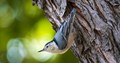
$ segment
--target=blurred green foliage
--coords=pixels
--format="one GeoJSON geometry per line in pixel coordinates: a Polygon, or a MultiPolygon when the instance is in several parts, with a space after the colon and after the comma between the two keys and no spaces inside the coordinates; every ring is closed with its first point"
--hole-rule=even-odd
{"type": "Polygon", "coordinates": [[[44,12],[41,10],[36,6],[32,6],[32,0],[0,0],[0,63],[78,63],[77,60],[71,51],[66,52],[66,53],[61,55],[53,54],[45,52],[38,53],[38,51],[44,47],[45,43],[46,43],[51,40],[52,40],[53,36],[54,36],[55,32],[52,28],[52,27],[48,20],[44,15],[44,12]]]}

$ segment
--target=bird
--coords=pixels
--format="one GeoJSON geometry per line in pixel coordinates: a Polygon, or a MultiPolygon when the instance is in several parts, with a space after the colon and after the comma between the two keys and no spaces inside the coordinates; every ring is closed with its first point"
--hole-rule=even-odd
{"type": "Polygon", "coordinates": [[[68,15],[64,21],[59,28],[54,37],[53,40],[49,41],[51,42],[46,43],[43,49],[38,52],[43,52],[44,51],[52,53],[61,54],[65,53],[69,48],[70,50],[70,48],[74,42],[75,36],[76,38],[76,33],[73,25],[76,12],[76,10],[77,9],[73,8],[69,15],[68,15]]]}
{"type": "Polygon", "coordinates": [[[38,0],[32,0],[32,5],[33,5],[37,4],[38,0]]]}

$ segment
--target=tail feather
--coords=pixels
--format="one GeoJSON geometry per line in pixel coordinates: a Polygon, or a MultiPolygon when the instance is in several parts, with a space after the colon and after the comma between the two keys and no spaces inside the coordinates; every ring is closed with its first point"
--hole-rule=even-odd
{"type": "Polygon", "coordinates": [[[68,16],[65,21],[66,22],[62,24],[64,25],[61,26],[63,26],[62,30],[61,30],[63,34],[66,38],[66,41],[68,37],[70,32],[73,27],[74,20],[76,12],[76,9],[74,7],[71,12],[68,16]],[[62,31],[63,30],[65,31],[62,31]]]}

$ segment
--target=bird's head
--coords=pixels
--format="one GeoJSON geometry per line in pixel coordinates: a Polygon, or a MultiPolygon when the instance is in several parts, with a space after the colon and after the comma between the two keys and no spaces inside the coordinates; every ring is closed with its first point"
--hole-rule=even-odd
{"type": "Polygon", "coordinates": [[[46,43],[43,49],[38,52],[42,52],[45,51],[49,52],[53,52],[53,54],[55,50],[58,49],[58,48],[54,41],[52,41],[47,43],[46,43]]]}

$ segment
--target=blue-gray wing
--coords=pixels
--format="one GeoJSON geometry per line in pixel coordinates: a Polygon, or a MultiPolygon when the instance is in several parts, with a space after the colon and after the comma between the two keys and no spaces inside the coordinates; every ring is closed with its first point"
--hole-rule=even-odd
{"type": "Polygon", "coordinates": [[[64,49],[66,47],[67,43],[65,39],[61,33],[62,32],[58,31],[55,36],[53,40],[57,43],[56,44],[60,50],[64,49]]]}
{"type": "Polygon", "coordinates": [[[60,49],[62,50],[63,49],[67,46],[67,42],[70,31],[70,30],[73,26],[74,19],[76,11],[76,10],[77,9],[73,8],[70,14],[69,16],[68,14],[68,16],[65,20],[63,24],[61,25],[54,38],[55,41],[59,48],[60,49]]]}

